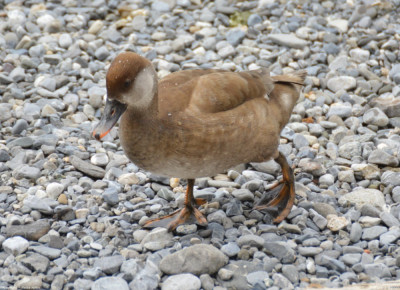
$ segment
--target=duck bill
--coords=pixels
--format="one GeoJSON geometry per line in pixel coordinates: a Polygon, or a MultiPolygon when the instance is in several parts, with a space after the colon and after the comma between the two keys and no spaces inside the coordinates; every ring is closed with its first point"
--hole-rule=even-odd
{"type": "Polygon", "coordinates": [[[120,117],[124,112],[126,109],[126,105],[119,102],[115,100],[111,100],[107,99],[105,108],[103,114],[99,123],[95,128],[93,131],[92,135],[98,140],[102,139],[104,137],[109,133],[120,117]]]}

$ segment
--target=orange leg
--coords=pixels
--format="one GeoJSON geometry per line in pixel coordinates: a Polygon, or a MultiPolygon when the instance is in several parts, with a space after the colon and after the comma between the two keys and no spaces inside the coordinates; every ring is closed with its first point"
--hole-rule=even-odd
{"type": "Polygon", "coordinates": [[[176,229],[176,227],[180,225],[190,221],[194,217],[198,225],[204,226],[207,225],[207,221],[203,215],[194,205],[201,205],[206,202],[202,199],[194,199],[193,193],[194,179],[188,179],[188,183],[185,197],[185,201],[183,209],[178,210],[173,213],[163,217],[159,218],[152,219],[148,221],[143,226],[147,228],[162,227],[167,227],[170,232],[176,229]]]}
{"type": "Polygon", "coordinates": [[[289,214],[294,203],[295,196],[294,183],[294,176],[292,168],[289,166],[285,157],[282,153],[279,152],[279,156],[274,160],[282,167],[283,180],[270,188],[280,192],[271,200],[264,196],[263,196],[254,208],[255,209],[260,210],[270,208],[277,208],[279,214],[274,218],[274,223],[279,223],[285,219],[289,214]]]}

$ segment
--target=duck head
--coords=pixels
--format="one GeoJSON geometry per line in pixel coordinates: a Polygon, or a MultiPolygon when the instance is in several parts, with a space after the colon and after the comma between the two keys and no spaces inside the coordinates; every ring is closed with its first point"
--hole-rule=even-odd
{"type": "Polygon", "coordinates": [[[93,131],[93,135],[98,141],[108,134],[120,117],[128,108],[137,111],[144,111],[149,108],[157,92],[157,88],[158,84],[157,75],[150,61],[132,52],[125,52],[118,55],[111,64],[106,76],[107,99],[104,111],[100,121],[93,131]]]}

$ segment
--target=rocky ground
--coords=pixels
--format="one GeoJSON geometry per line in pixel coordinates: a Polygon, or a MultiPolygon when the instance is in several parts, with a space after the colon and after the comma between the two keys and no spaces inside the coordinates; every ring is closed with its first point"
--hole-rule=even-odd
{"type": "Polygon", "coordinates": [[[0,289],[227,289],[292,289],[318,285],[340,287],[355,283],[395,280],[400,277],[400,204],[400,129],[400,0],[281,1],[135,0],[121,1],[37,0],[17,1],[5,0],[0,6],[0,289]],[[251,210],[253,205],[280,174],[279,167],[273,162],[243,165],[215,177],[197,180],[196,195],[210,201],[202,210],[210,224],[206,229],[195,225],[181,226],[172,234],[163,229],[145,230],[140,226],[149,218],[163,215],[182,206],[185,181],[157,177],[138,168],[125,157],[119,143],[116,127],[101,143],[91,138],[91,131],[101,114],[105,92],[105,73],[111,61],[120,51],[134,50],[152,60],[160,76],[182,69],[215,67],[236,71],[268,66],[274,75],[305,68],[308,73],[303,98],[295,108],[291,121],[282,133],[280,149],[296,167],[296,204],[286,221],[274,226],[268,214],[251,210]]]}

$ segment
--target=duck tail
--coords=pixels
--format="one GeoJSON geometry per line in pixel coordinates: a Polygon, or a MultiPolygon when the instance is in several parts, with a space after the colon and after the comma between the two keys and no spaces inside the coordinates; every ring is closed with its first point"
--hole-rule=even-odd
{"type": "Polygon", "coordinates": [[[301,70],[289,74],[283,75],[273,76],[272,78],[275,82],[282,83],[290,83],[297,84],[303,86],[304,84],[305,79],[307,75],[306,71],[305,70],[301,70]]]}

